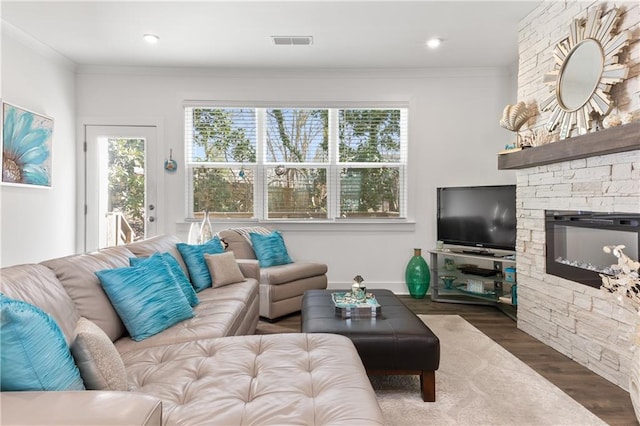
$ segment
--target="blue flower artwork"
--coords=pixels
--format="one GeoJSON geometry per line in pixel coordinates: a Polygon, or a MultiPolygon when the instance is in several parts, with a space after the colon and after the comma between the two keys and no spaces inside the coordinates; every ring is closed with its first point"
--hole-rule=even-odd
{"type": "Polygon", "coordinates": [[[2,183],[42,186],[51,187],[51,152],[53,125],[53,119],[32,112],[3,102],[2,183]]]}

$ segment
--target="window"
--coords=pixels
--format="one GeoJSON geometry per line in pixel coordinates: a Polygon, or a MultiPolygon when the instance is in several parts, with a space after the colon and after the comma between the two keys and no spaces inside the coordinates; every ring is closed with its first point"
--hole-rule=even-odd
{"type": "Polygon", "coordinates": [[[407,108],[264,108],[209,106],[185,106],[185,130],[188,215],[192,217],[207,209],[213,217],[289,220],[318,219],[324,220],[386,218],[405,218],[407,121],[407,108]]]}

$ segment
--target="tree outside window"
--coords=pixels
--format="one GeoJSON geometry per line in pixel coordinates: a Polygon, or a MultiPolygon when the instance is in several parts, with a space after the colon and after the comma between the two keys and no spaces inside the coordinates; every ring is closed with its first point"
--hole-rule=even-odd
{"type": "Polygon", "coordinates": [[[299,167],[303,165],[317,164],[321,165],[328,163],[328,111],[324,109],[266,109],[266,163],[277,165],[266,168],[268,205],[267,212],[268,218],[327,218],[327,193],[326,168],[310,167],[299,167]],[[286,164],[296,163],[293,167],[286,164]]]}
{"type": "Polygon", "coordinates": [[[145,210],[145,143],[144,139],[109,139],[108,144],[108,212],[121,212],[134,232],[134,241],[145,237],[145,224],[144,220],[145,210]]]}
{"type": "Polygon", "coordinates": [[[406,133],[406,108],[352,108],[348,109],[316,108],[249,108],[187,107],[185,113],[187,162],[191,203],[189,215],[205,210],[212,212],[212,216],[276,219],[404,218],[403,204],[406,191],[404,181],[406,133]]]}
{"type": "Polygon", "coordinates": [[[228,216],[249,218],[253,216],[254,177],[253,166],[256,161],[256,140],[255,109],[194,108],[192,116],[193,121],[192,133],[193,137],[192,144],[187,148],[191,153],[191,162],[200,165],[191,169],[193,204],[193,212],[209,211],[214,216],[228,216]]]}
{"type": "Polygon", "coordinates": [[[339,163],[354,163],[364,167],[351,167],[342,169],[340,176],[340,217],[398,217],[400,213],[401,178],[399,166],[401,162],[401,114],[399,109],[341,109],[339,113],[339,163]],[[372,166],[372,163],[386,163],[383,167],[372,166]]]}

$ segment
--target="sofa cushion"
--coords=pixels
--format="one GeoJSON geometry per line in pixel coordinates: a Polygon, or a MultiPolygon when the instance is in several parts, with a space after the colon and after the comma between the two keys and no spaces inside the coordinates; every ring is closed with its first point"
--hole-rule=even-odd
{"type": "Polygon", "coordinates": [[[326,264],[307,262],[296,262],[289,264],[275,266],[261,269],[261,283],[275,285],[286,283],[307,278],[326,274],[328,269],[326,264]]]}
{"type": "Polygon", "coordinates": [[[244,304],[248,305],[258,296],[258,284],[256,280],[252,279],[248,279],[234,284],[216,288],[209,288],[199,293],[201,300],[206,301],[220,302],[230,300],[240,301],[244,304]]]}
{"type": "Polygon", "coordinates": [[[137,257],[149,257],[155,253],[169,253],[177,260],[187,277],[189,276],[187,267],[178,250],[176,244],[181,242],[180,239],[172,235],[162,235],[128,244],[125,246],[137,257]]]}
{"type": "Polygon", "coordinates": [[[187,266],[192,284],[197,292],[201,291],[206,288],[211,286],[212,282],[204,254],[216,254],[223,253],[224,249],[219,238],[216,236],[211,240],[203,244],[197,245],[193,245],[182,243],[176,245],[181,255],[187,266]]]}
{"type": "Polygon", "coordinates": [[[135,256],[126,248],[122,246],[109,248],[96,252],[65,257],[46,261],[41,264],[52,269],[75,304],[80,315],[90,320],[100,327],[109,337],[113,341],[126,333],[125,327],[100,284],[95,272],[103,269],[125,267],[129,265],[129,258],[135,256]]]}
{"type": "Polygon", "coordinates": [[[169,269],[160,256],[153,256],[136,266],[132,267],[109,269],[96,272],[105,291],[133,339],[139,341],[158,333],[176,323],[193,316],[193,311],[182,291],[177,283],[170,275],[169,269]]]}
{"type": "Polygon", "coordinates": [[[38,307],[51,316],[60,327],[69,345],[72,341],[76,324],[80,316],[73,301],[69,296],[53,271],[45,266],[36,264],[28,264],[2,268],[0,273],[2,277],[1,291],[8,297],[24,301],[38,307]]]}
{"type": "Polygon", "coordinates": [[[258,233],[250,233],[250,237],[252,242],[253,248],[261,268],[262,268],[293,263],[288,253],[282,236],[279,231],[275,231],[267,235],[265,235],[258,233]]]}
{"type": "Polygon", "coordinates": [[[199,293],[200,302],[198,306],[194,307],[194,317],[176,324],[157,334],[139,342],[134,341],[129,337],[124,337],[115,342],[116,349],[122,354],[131,351],[149,347],[193,341],[199,339],[204,339],[234,335],[239,331],[241,326],[250,314],[250,308],[258,299],[259,290],[257,281],[253,279],[247,279],[246,281],[218,288],[208,288],[199,293]]]}
{"type": "Polygon", "coordinates": [[[128,390],[126,371],[123,363],[113,343],[99,327],[85,318],[80,318],[76,330],[76,336],[71,346],[71,351],[77,365],[86,388],[90,390],[101,390],[124,391],[128,390]]]}
{"type": "Polygon", "coordinates": [[[226,252],[228,253],[214,254],[215,255],[207,254],[204,255],[208,268],[212,278],[212,287],[214,288],[240,282],[244,280],[244,278],[237,263],[233,252],[226,252]]]}
{"type": "MultiPolygon", "coordinates": [[[[178,262],[172,254],[168,253],[157,253],[151,256],[159,256],[163,262],[164,262],[168,269],[169,278],[175,281],[178,285],[191,306],[195,306],[200,302],[191,283],[183,271],[178,262]]],[[[130,258],[130,265],[135,266],[149,259],[149,257],[141,258],[143,257],[137,257],[133,258],[130,258]]]]}
{"type": "Polygon", "coordinates": [[[356,350],[348,338],[338,335],[293,333],[289,334],[243,336],[211,339],[128,352],[123,358],[133,391],[155,396],[161,399],[163,404],[163,421],[167,424],[211,424],[214,418],[216,424],[271,424],[275,425],[294,424],[334,424],[383,425],[384,421],[376,398],[356,350]],[[353,410],[352,404],[344,404],[344,400],[357,401],[358,410],[353,410]]]}
{"type": "Polygon", "coordinates": [[[74,390],[81,390],[85,389],[79,372],[70,353],[69,347],[59,327],[51,317],[35,306],[20,300],[11,299],[0,293],[0,368],[2,372],[0,379],[2,391],[33,391],[44,390],[51,391],[74,390]]]}

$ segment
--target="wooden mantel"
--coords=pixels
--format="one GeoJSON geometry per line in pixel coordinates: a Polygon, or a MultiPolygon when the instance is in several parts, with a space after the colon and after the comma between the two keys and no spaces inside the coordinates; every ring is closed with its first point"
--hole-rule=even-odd
{"type": "Polygon", "coordinates": [[[640,122],[634,122],[625,125],[617,126],[603,130],[558,141],[550,144],[525,149],[512,153],[498,155],[498,170],[520,169],[561,162],[627,151],[640,150],[640,122]]]}

